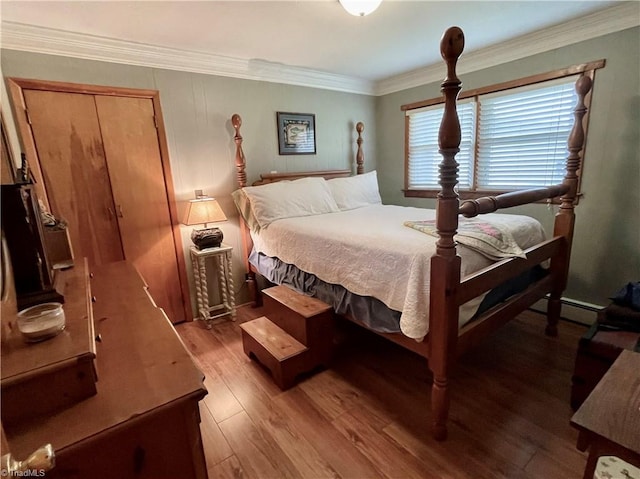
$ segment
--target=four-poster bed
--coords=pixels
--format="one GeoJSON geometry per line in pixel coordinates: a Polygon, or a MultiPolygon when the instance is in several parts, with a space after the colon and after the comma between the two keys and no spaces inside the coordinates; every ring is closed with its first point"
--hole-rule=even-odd
{"type": "MultiPolygon", "coordinates": [[[[428,364],[433,376],[431,400],[433,436],[441,440],[447,436],[446,422],[449,408],[449,372],[456,357],[494,330],[548,294],[548,305],[546,333],[553,336],[557,334],[561,295],[566,285],[574,226],[574,211],[584,138],[583,118],[586,112],[585,99],[591,88],[591,78],[583,75],[575,85],[579,100],[575,110],[575,122],[568,141],[568,155],[565,178],[561,184],[461,202],[456,190],[458,167],[455,159],[460,143],[460,126],[456,108],[457,97],[462,87],[456,73],[456,63],[464,48],[464,35],[458,27],[451,27],[444,33],[441,43],[441,52],[447,66],[447,74],[442,84],[445,106],[439,134],[440,152],[443,158],[440,168],[440,190],[434,215],[437,238],[433,240],[433,251],[418,271],[425,275],[423,297],[426,305],[424,334],[407,334],[401,325],[402,332],[376,332],[428,359],[428,364]],[[528,232],[519,236],[531,238],[523,247],[524,253],[495,262],[480,263],[470,270],[467,266],[476,253],[458,245],[454,238],[464,221],[460,216],[471,218],[509,207],[560,197],[560,204],[551,238],[535,237],[528,232]],[[518,292],[483,311],[477,312],[472,320],[460,327],[460,306],[536,268],[541,270],[540,265],[545,265],[544,273],[528,279],[528,283],[518,292]]],[[[259,301],[255,276],[258,269],[249,259],[255,245],[268,252],[270,247],[264,244],[259,225],[252,224],[239,204],[241,212],[240,224],[247,270],[247,280],[253,301],[259,301]]],[[[231,118],[235,131],[237,179],[238,185],[250,198],[243,208],[251,208],[251,194],[258,191],[247,185],[246,162],[242,147],[241,118],[236,114],[231,118]]],[[[281,181],[312,177],[318,180],[350,177],[350,169],[263,175],[254,185],[269,185],[281,181]]],[[[307,235],[312,234],[317,218],[345,216],[345,223],[354,222],[357,209],[335,210],[330,209],[322,214],[300,220],[307,235]]],[[[356,177],[365,178],[362,144],[363,123],[357,123],[356,177]]],[[[283,230],[284,238],[296,238],[288,228],[294,222],[292,217],[266,224],[262,232],[283,230]]],[[[408,238],[412,233],[417,241],[428,242],[420,234],[407,228],[397,234],[397,238],[408,238]]],[[[375,204],[375,199],[361,209],[364,213],[370,208],[402,208],[375,204]]],[[[356,322],[361,322],[353,310],[343,315],[356,322]]],[[[415,255],[404,259],[413,266],[417,260],[415,255]]],[[[504,215],[487,215],[499,223],[504,215]]],[[[303,236],[296,240],[302,244],[311,237],[303,236]]],[[[405,250],[412,250],[413,246],[405,244],[405,250]]],[[[366,253],[369,246],[362,245],[361,249],[366,253]]],[[[387,278],[388,284],[393,284],[393,278],[387,278]]]]}

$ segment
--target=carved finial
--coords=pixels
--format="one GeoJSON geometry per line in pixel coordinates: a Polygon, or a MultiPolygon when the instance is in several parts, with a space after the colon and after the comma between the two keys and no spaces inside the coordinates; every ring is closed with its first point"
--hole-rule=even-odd
{"type": "Polygon", "coordinates": [[[233,126],[237,133],[239,129],[242,125],[242,120],[239,114],[233,114],[231,120],[233,126]]]}
{"type": "Polygon", "coordinates": [[[358,175],[364,173],[364,166],[363,168],[364,160],[364,154],[361,146],[363,142],[361,135],[364,130],[364,126],[363,122],[358,122],[356,125],[356,130],[358,134],[357,143],[357,147],[356,160],[357,168],[356,172],[358,175]]]}
{"type": "Polygon", "coordinates": [[[460,27],[454,26],[447,29],[443,34],[440,45],[441,53],[442,57],[447,61],[458,58],[461,54],[464,48],[464,34],[460,27]]]}
{"type": "Polygon", "coordinates": [[[232,125],[235,131],[234,140],[236,147],[235,164],[237,171],[237,179],[239,187],[242,188],[246,186],[247,182],[245,169],[246,167],[246,161],[242,147],[243,138],[239,131],[242,124],[242,120],[239,114],[233,114],[231,120],[232,125]]]}
{"type": "Polygon", "coordinates": [[[447,76],[444,81],[457,79],[455,71],[455,67],[458,59],[464,50],[465,40],[463,31],[459,27],[455,26],[447,29],[443,34],[440,45],[441,56],[445,61],[447,65],[447,76]]]}
{"type": "Polygon", "coordinates": [[[592,79],[588,76],[583,74],[576,82],[575,88],[578,95],[584,103],[584,99],[591,89],[592,87],[592,79]]]}

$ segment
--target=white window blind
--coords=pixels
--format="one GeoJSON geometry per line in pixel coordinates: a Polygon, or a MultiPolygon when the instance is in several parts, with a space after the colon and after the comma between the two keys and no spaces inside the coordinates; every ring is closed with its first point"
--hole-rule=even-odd
{"type": "Polygon", "coordinates": [[[573,109],[577,100],[574,85],[577,77],[570,77],[549,86],[549,81],[542,87],[525,87],[480,97],[479,101],[478,170],[477,184],[479,189],[499,190],[528,188],[552,185],[561,182],[564,176],[567,153],[567,140],[573,124],[573,109]]]}
{"type": "MultiPolygon", "coordinates": [[[[443,104],[432,107],[407,111],[409,132],[408,151],[408,188],[413,189],[430,189],[439,188],[439,166],[443,158],[438,151],[438,133],[444,110],[443,104]]],[[[457,109],[461,127],[461,137],[460,152],[456,155],[456,159],[459,164],[459,188],[468,188],[472,185],[474,140],[475,134],[475,103],[471,100],[460,102],[457,109]]]]}
{"type": "MultiPolygon", "coordinates": [[[[458,103],[458,113],[461,125],[461,151],[456,156],[459,166],[459,190],[472,190],[506,191],[552,185],[562,182],[565,172],[567,152],[567,142],[574,120],[573,110],[577,101],[575,90],[576,75],[555,80],[473,97],[458,103]]],[[[439,165],[443,159],[438,152],[438,132],[444,108],[442,104],[406,111],[408,117],[407,188],[412,189],[439,190],[439,165]]]]}

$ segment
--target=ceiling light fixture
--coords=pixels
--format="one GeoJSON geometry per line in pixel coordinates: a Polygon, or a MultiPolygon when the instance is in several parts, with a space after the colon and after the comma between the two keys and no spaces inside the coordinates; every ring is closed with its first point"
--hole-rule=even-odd
{"type": "Polygon", "coordinates": [[[351,14],[355,16],[365,16],[373,12],[378,8],[382,1],[383,0],[339,0],[339,2],[346,11],[351,14]]]}

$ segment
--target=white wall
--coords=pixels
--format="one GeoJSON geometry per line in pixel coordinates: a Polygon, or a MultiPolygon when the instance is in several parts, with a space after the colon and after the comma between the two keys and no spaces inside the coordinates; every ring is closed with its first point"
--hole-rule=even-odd
{"type": "MultiPolygon", "coordinates": [[[[7,50],[2,50],[1,64],[3,76],[158,90],[166,128],[174,186],[179,211],[183,210],[184,204],[198,188],[219,200],[230,221],[217,225],[223,230],[225,243],[234,246],[234,276],[239,302],[247,301],[244,275],[238,217],[230,195],[236,186],[234,131],[229,120],[233,113],[239,113],[243,120],[242,130],[249,183],[259,178],[259,174],[272,171],[309,171],[321,169],[341,169],[353,167],[355,160],[355,123],[362,121],[365,125],[365,167],[368,172],[376,167],[375,142],[366,140],[375,137],[375,99],[368,96],[271,83],[116,64],[7,50]],[[278,156],[276,121],[276,111],[312,113],[316,116],[317,155],[278,156]]],[[[182,227],[186,264],[190,267],[187,251],[191,227],[182,227]]]]}

